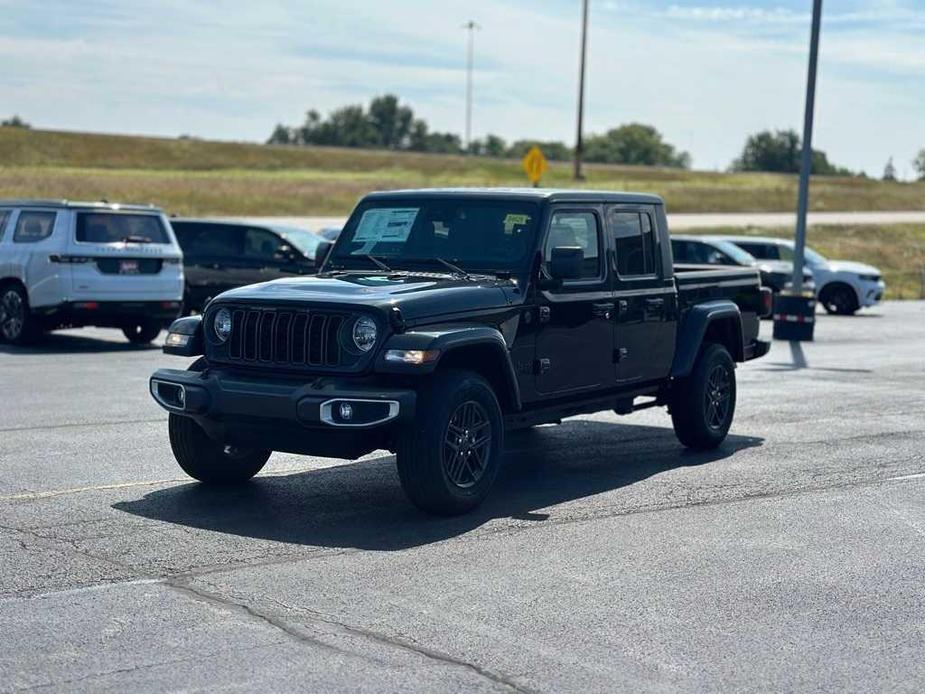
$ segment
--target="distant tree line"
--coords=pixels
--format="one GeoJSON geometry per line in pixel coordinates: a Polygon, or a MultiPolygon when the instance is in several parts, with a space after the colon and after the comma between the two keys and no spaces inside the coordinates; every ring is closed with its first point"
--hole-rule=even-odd
{"type": "MultiPolygon", "coordinates": [[[[400,104],[396,96],[388,94],[373,99],[367,107],[358,104],[342,107],[331,112],[325,118],[316,110],[308,110],[304,124],[297,126],[277,125],[269,139],[268,144],[301,145],[317,145],[476,155],[491,157],[522,157],[533,145],[538,145],[549,160],[569,160],[574,151],[562,141],[519,140],[509,143],[499,136],[490,134],[464,145],[457,134],[432,131],[424,120],[416,117],[410,106],[400,104]]],[[[677,151],[671,144],[664,142],[661,134],[652,126],[634,123],[612,129],[601,135],[590,135],[585,139],[584,157],[587,162],[612,163],[689,168],[690,154],[677,151]]]]}
{"type": "MultiPolygon", "coordinates": [[[[268,140],[268,144],[329,146],[388,149],[402,151],[460,154],[501,158],[520,158],[534,145],[539,146],[547,158],[553,161],[565,161],[572,158],[574,150],[563,142],[523,139],[508,143],[499,135],[489,134],[465,145],[455,133],[432,131],[426,121],[415,116],[411,107],[400,103],[396,95],[386,94],[372,99],[368,106],[357,104],[338,108],[324,117],[316,110],[308,111],[304,122],[297,126],[277,125],[268,140]]],[[[585,138],[583,155],[586,162],[690,169],[691,156],[667,142],[654,126],[631,122],[585,138]]],[[[768,130],[749,135],[741,154],[731,163],[730,170],[737,171],[799,173],[801,160],[801,138],[795,130],[768,130]]],[[[862,175],[830,162],[825,152],[814,148],[812,156],[812,174],[817,175],[848,176],[862,175]]],[[[921,178],[925,181],[925,148],[912,163],[921,178]]],[[[895,168],[890,159],[884,172],[884,180],[895,180],[895,168]]],[[[4,121],[3,125],[28,126],[15,117],[10,121],[4,121]]]]}
{"type": "Polygon", "coordinates": [[[23,120],[17,115],[13,115],[11,118],[0,121],[0,127],[11,127],[29,129],[31,128],[31,125],[23,120]]]}

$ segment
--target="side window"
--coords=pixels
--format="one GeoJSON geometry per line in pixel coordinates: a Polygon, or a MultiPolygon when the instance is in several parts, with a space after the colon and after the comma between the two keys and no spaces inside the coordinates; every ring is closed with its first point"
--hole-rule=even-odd
{"type": "Polygon", "coordinates": [[[584,256],[581,279],[590,279],[599,277],[601,272],[599,230],[596,216],[589,212],[555,211],[552,216],[544,252],[544,259],[547,263],[551,258],[552,249],[556,247],[579,247],[583,250],[584,256]]]}
{"type": "Polygon", "coordinates": [[[13,238],[14,243],[32,243],[44,240],[52,235],[57,214],[55,212],[33,211],[24,211],[20,213],[15,228],[13,238]]]}
{"type": "Polygon", "coordinates": [[[737,244],[747,252],[751,254],[756,258],[764,260],[776,260],[781,258],[776,246],[769,244],[757,242],[747,242],[737,244]]]}
{"type": "Polygon", "coordinates": [[[675,263],[687,263],[691,261],[689,259],[690,255],[689,242],[685,241],[671,239],[672,256],[675,263]]]}
{"type": "Polygon", "coordinates": [[[614,210],[609,214],[611,229],[614,236],[618,275],[622,277],[649,276],[655,274],[657,270],[653,229],[650,216],[646,213],[614,210]]]}
{"type": "Polygon", "coordinates": [[[281,238],[274,234],[262,229],[251,228],[246,230],[244,237],[244,256],[251,258],[257,258],[263,260],[270,260],[279,259],[279,251],[282,246],[287,245],[281,238]]]}
{"type": "Polygon", "coordinates": [[[0,241],[3,240],[7,223],[11,214],[10,210],[0,210],[0,241]]]}
{"type": "Polygon", "coordinates": [[[240,257],[242,250],[242,243],[243,237],[238,228],[220,225],[198,225],[185,232],[181,231],[181,236],[187,236],[186,246],[182,249],[191,257],[223,258],[240,257]]]}

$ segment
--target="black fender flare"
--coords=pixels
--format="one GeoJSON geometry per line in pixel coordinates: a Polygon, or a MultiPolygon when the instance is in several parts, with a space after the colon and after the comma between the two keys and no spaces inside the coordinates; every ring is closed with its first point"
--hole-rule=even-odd
{"type": "Polygon", "coordinates": [[[721,320],[730,320],[736,325],[732,335],[731,355],[736,362],[745,361],[744,339],[740,309],[732,300],[713,300],[694,305],[684,317],[678,333],[676,350],[671,372],[672,378],[683,378],[691,373],[710,325],[721,320]]]}
{"type": "Polygon", "coordinates": [[[419,375],[431,373],[446,359],[447,355],[475,347],[489,349],[497,358],[495,365],[501,372],[510,402],[515,410],[520,410],[522,405],[520,390],[508,348],[502,333],[494,327],[478,325],[452,324],[422,327],[393,335],[387,339],[380,350],[375,363],[375,372],[386,374],[419,375]],[[411,350],[438,351],[439,355],[436,360],[419,365],[412,365],[386,361],[384,356],[388,350],[411,350]]]}

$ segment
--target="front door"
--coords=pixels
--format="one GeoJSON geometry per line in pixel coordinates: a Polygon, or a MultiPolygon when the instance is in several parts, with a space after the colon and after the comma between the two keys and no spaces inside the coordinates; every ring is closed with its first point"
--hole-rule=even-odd
{"type": "Polygon", "coordinates": [[[547,282],[547,288],[537,289],[537,315],[538,325],[534,366],[536,388],[539,394],[554,395],[591,390],[612,385],[613,375],[612,353],[613,347],[612,318],[613,303],[608,270],[605,261],[602,208],[590,207],[554,207],[550,212],[543,249],[543,266],[540,273],[548,278],[546,267],[551,257],[552,248],[559,246],[578,246],[585,252],[581,277],[556,284],[547,282]]]}
{"type": "Polygon", "coordinates": [[[615,377],[619,384],[653,381],[665,378],[669,373],[674,352],[676,324],[676,291],[670,270],[666,272],[663,266],[663,258],[670,255],[663,253],[656,230],[659,222],[654,206],[611,205],[607,207],[606,214],[608,229],[612,237],[614,253],[612,262],[615,310],[614,339],[615,377]]]}

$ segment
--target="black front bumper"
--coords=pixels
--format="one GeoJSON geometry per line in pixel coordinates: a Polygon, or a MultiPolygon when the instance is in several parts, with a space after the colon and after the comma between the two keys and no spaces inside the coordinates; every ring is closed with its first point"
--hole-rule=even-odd
{"type": "Polygon", "coordinates": [[[154,321],[166,327],[179,315],[181,308],[181,301],[83,301],[81,302],[68,302],[53,306],[33,308],[31,312],[48,326],[76,326],[121,327],[148,321],[154,321]]]}
{"type": "Polygon", "coordinates": [[[414,390],[389,388],[359,379],[334,379],[327,377],[292,379],[271,378],[221,369],[211,369],[201,372],[160,369],[150,379],[150,392],[161,407],[172,413],[193,418],[215,440],[230,444],[296,453],[351,459],[381,448],[393,448],[395,435],[400,427],[414,419],[416,396],[414,390]],[[344,419],[342,405],[348,405],[350,418],[344,419]]]}

